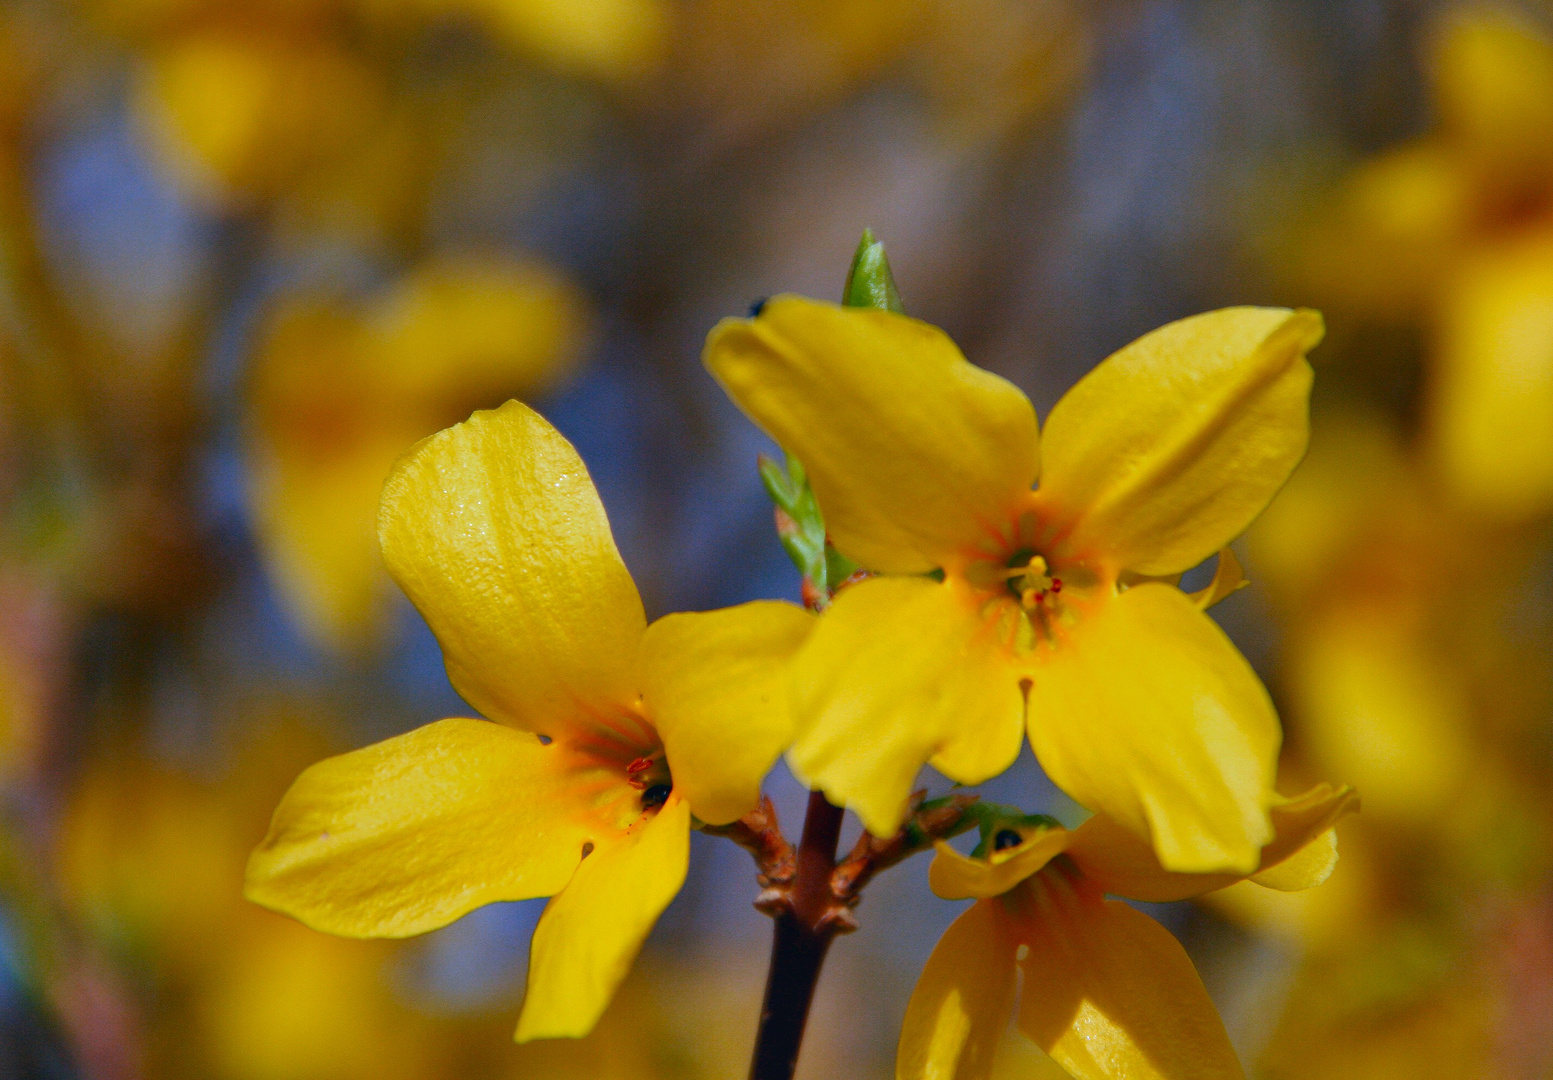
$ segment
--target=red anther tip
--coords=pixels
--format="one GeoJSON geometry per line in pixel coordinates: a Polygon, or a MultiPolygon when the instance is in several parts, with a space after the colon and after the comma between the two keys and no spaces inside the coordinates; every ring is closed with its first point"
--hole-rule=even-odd
{"type": "Polygon", "coordinates": [[[645,771],[652,766],[652,761],[648,758],[639,757],[631,762],[626,766],[626,771],[628,775],[634,775],[645,771]]]}
{"type": "Polygon", "coordinates": [[[648,786],[645,780],[641,780],[631,779],[627,781],[629,786],[637,790],[643,790],[648,786]]]}
{"type": "Polygon", "coordinates": [[[1062,588],[1062,583],[1060,579],[1053,578],[1050,592],[1056,593],[1060,592],[1062,588]]]}

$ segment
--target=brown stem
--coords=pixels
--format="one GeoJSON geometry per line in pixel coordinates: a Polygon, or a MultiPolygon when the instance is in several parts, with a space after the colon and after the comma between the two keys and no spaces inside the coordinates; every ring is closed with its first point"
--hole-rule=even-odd
{"type": "Polygon", "coordinates": [[[757,880],[763,890],[753,904],[757,909],[774,916],[790,904],[792,887],[797,873],[797,858],[795,850],[782,833],[774,806],[768,796],[762,795],[756,809],[738,821],[722,826],[701,825],[702,832],[731,839],[751,854],[757,865],[757,880]]]}
{"type": "Polygon", "coordinates": [[[839,862],[831,878],[832,901],[845,907],[843,918],[850,922],[850,909],[858,903],[863,887],[878,873],[932,846],[936,841],[950,838],[973,827],[974,823],[967,813],[968,808],[980,800],[975,794],[958,794],[923,804],[923,791],[913,794],[912,813],[904,827],[888,838],[878,838],[866,832],[862,833],[847,856],[839,862]]]}
{"type": "Polygon", "coordinates": [[[838,929],[830,887],[843,811],[829,803],[820,791],[810,794],[789,902],[776,913],[769,973],[751,1069],[750,1080],[792,1080],[814,991],[829,945],[838,929]]]}

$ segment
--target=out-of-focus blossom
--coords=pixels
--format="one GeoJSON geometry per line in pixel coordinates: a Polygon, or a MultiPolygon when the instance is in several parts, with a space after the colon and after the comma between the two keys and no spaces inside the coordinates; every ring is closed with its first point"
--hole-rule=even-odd
{"type": "Polygon", "coordinates": [[[1385,321],[1422,321],[1428,331],[1426,423],[1430,431],[1430,466],[1451,498],[1473,513],[1514,522],[1543,515],[1553,507],[1553,373],[1553,42],[1539,28],[1499,8],[1456,11],[1442,21],[1430,59],[1437,127],[1433,132],[1362,164],[1300,240],[1291,261],[1304,285],[1343,314],[1385,321]]]}
{"type": "Polygon", "coordinates": [[[394,461],[417,441],[462,417],[478,406],[542,393],[564,379],[579,358],[586,337],[587,305],[572,283],[542,264],[485,257],[452,257],[425,262],[364,307],[305,297],[287,299],[270,316],[256,362],[250,398],[251,507],[272,576],[300,623],[314,639],[338,647],[360,646],[379,632],[390,586],[378,557],[375,527],[379,494],[394,461]]]}
{"type": "Polygon", "coordinates": [[[1406,448],[1391,426],[1368,413],[1334,410],[1315,429],[1311,456],[1251,532],[1248,556],[1254,574],[1267,583],[1283,628],[1282,679],[1287,693],[1292,767],[1303,770],[1341,769],[1366,791],[1366,815],[1348,826],[1344,874],[1322,894],[1272,901],[1234,889],[1210,900],[1221,913],[1286,934],[1301,950],[1302,963],[1278,1027],[1262,1055],[1270,1076],[1383,1076],[1516,1075],[1496,1048],[1500,1034],[1526,1027],[1493,964],[1508,918],[1549,881],[1547,775],[1538,705],[1547,695],[1545,667],[1526,662],[1506,631],[1506,608],[1526,582],[1528,546],[1523,533],[1464,509],[1419,463],[1430,451],[1406,448]]]}
{"type": "Polygon", "coordinates": [[[391,965],[398,955],[388,946],[327,938],[243,901],[238,886],[246,851],[263,828],[265,796],[272,797],[286,763],[316,753],[317,740],[286,726],[251,744],[219,781],[200,781],[121,749],[92,763],[72,795],[59,842],[60,877],[71,909],[97,938],[150,982],[133,1012],[141,1026],[139,1068],[151,1076],[205,1075],[230,1080],[303,1080],[314,1077],[410,1079],[426,1075],[431,1061],[425,1021],[407,1008],[391,965]]]}
{"type": "MultiPolygon", "coordinates": [[[[1024,974],[1016,1022],[1023,1032],[1079,1080],[1244,1076],[1217,1014],[1181,945],[1151,918],[1105,894],[1157,901],[1184,899],[1235,883],[1238,875],[1173,873],[1162,867],[1149,847],[1116,822],[1098,814],[1072,833],[1046,822],[995,827],[979,852],[967,858],[941,842],[929,876],[932,889],[946,899],[976,898],[977,903],[948,928],[925,968],[905,1017],[897,1068],[900,1080],[975,1080],[989,1075],[996,1045],[1014,1010],[1021,968],[1024,974]]],[[[1337,861],[1331,826],[1358,803],[1351,789],[1321,785],[1274,808],[1275,836],[1260,855],[1254,881],[1277,890],[1304,890],[1323,882],[1337,861]]]]}
{"type": "Polygon", "coordinates": [[[218,204],[230,200],[242,203],[272,196],[294,181],[306,169],[345,152],[355,138],[374,124],[383,106],[380,78],[361,60],[325,38],[240,24],[189,30],[152,46],[138,73],[134,104],[145,128],[176,176],[190,189],[218,204]]]}
{"type": "Polygon", "coordinates": [[[725,136],[778,126],[807,113],[826,108],[868,83],[892,78],[915,83],[924,93],[944,135],[949,141],[970,144],[1015,130],[1047,108],[1075,84],[1087,65],[1089,38],[1083,6],[1060,0],[902,0],[843,0],[827,3],[816,0],[692,0],[685,9],[674,70],[680,75],[672,89],[697,111],[711,115],[711,131],[725,136]]]}
{"type": "MultiPolygon", "coordinates": [[[[461,7],[487,20],[492,29],[519,48],[544,59],[560,69],[595,78],[629,84],[656,70],[663,59],[675,10],[666,0],[582,0],[561,4],[538,0],[452,0],[451,6],[461,7]]],[[[446,5],[450,0],[431,0],[446,5]]]]}
{"type": "Polygon", "coordinates": [[[310,768],[292,786],[249,865],[247,896],[319,929],[354,937],[402,937],[433,930],[491,901],[552,897],[536,930],[518,1040],[584,1035],[595,1025],[654,923],[685,880],[691,819],[726,825],[755,807],[762,779],[791,737],[784,693],[787,658],[809,631],[811,616],[795,605],[762,601],[716,612],[668,615],[649,626],[583,462],[555,430],[524,404],[511,402],[429,438],[397,466],[384,491],[379,530],[388,567],[437,634],[454,687],[491,720],[448,719],[310,768]]]}
{"type": "MultiPolygon", "coordinates": [[[[1550,175],[1546,197],[1551,207],[1541,227],[1476,251],[1458,265],[1438,312],[1429,414],[1431,465],[1452,496],[1470,512],[1512,522],[1540,517],[1553,510],[1553,364],[1553,179],[1550,175]]],[[[1553,44],[1549,45],[1549,63],[1553,66],[1553,44]]]]}
{"type": "Polygon", "coordinates": [[[1176,583],[1179,575],[1222,549],[1258,515],[1305,452],[1311,371],[1304,354],[1321,339],[1320,316],[1281,309],[1230,308],[1169,324],[1109,357],[1058,402],[1039,440],[1033,406],[1015,386],[968,363],[942,331],[906,317],[782,297],[768,303],[756,319],[724,321],[708,338],[705,361],[737,403],[807,469],[835,547],[879,576],[844,589],[794,663],[797,736],[789,757],[799,775],[857,811],[870,832],[886,836],[901,824],[913,780],[925,762],[963,784],[981,782],[1011,766],[1025,730],[1048,775],[1070,795],[1151,839],[1165,866],[1190,871],[1251,870],[1271,833],[1267,816],[1280,731],[1265,690],[1230,641],[1176,583]]]}
{"type": "Polygon", "coordinates": [[[1553,206],[1553,46],[1535,26],[1501,8],[1469,8],[1450,13],[1440,24],[1429,57],[1436,130],[1362,164],[1348,180],[1300,254],[1303,275],[1335,306],[1373,315],[1410,318],[1448,286],[1456,261],[1472,250],[1546,221],[1553,206]]]}
{"type": "Polygon", "coordinates": [[[660,66],[670,32],[672,11],[662,0],[583,0],[565,5],[528,0],[283,0],[273,3],[256,0],[227,5],[191,0],[181,3],[108,3],[98,13],[101,22],[127,41],[134,53],[132,104],[139,123],[160,158],[183,187],[216,208],[253,208],[345,168],[352,159],[384,150],[384,135],[424,88],[405,43],[444,22],[470,22],[544,67],[609,84],[635,85],[660,66]]]}
{"type": "Polygon", "coordinates": [[[1253,573],[1265,581],[1285,623],[1283,672],[1292,706],[1296,744],[1311,768],[1341,770],[1366,792],[1367,818],[1432,829],[1479,782],[1492,749],[1481,738],[1488,732],[1473,697],[1480,658],[1505,655],[1499,613],[1524,559],[1522,542],[1484,528],[1457,508],[1440,503],[1387,424],[1360,414],[1338,414],[1318,426],[1312,455],[1251,532],[1249,550],[1253,573]],[[1441,589],[1441,567],[1450,567],[1450,588],[1441,589]]]}

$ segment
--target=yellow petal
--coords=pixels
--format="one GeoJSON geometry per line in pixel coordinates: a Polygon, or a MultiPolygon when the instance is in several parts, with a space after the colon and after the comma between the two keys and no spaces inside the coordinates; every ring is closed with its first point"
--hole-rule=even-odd
{"type": "Polygon", "coordinates": [[[1471,732],[1471,707],[1459,667],[1437,661],[1431,644],[1398,605],[1369,608],[1353,606],[1337,610],[1291,639],[1287,665],[1292,703],[1301,722],[1302,746],[1324,773],[1351,779],[1364,794],[1369,817],[1432,829],[1440,816],[1452,812],[1473,776],[1477,756],[1471,732]]]}
{"type": "Polygon", "coordinates": [[[896,1063],[896,1080],[982,1080],[990,1075],[996,1046],[1012,1012],[1016,985],[1015,942],[1009,935],[1007,911],[995,902],[979,902],[955,919],[935,947],[912,994],[902,1028],[896,1063]]]}
{"type": "Polygon", "coordinates": [[[1452,493],[1471,507],[1511,520],[1535,516],[1553,506],[1553,234],[1545,233],[1525,242],[1489,251],[1464,266],[1445,292],[1431,405],[1434,460],[1452,493]]]}
{"type": "MultiPolygon", "coordinates": [[[[1173,873],[1164,869],[1148,844],[1107,815],[1096,814],[1075,831],[1067,850],[1076,865],[1104,892],[1147,902],[1167,902],[1185,899],[1230,886],[1246,876],[1242,874],[1199,874],[1173,873]]],[[[1358,799],[1352,788],[1320,784],[1297,798],[1274,805],[1269,813],[1275,832],[1273,840],[1262,849],[1255,878],[1259,882],[1267,875],[1269,887],[1299,889],[1319,884],[1335,863],[1335,845],[1328,841],[1332,824],[1341,816],[1357,809],[1358,799]]]]}
{"type": "Polygon", "coordinates": [[[1300,612],[1308,610],[1313,597],[1331,595],[1334,569],[1353,564],[1356,553],[1402,542],[1408,550],[1417,543],[1388,539],[1398,532],[1435,531],[1439,526],[1437,505],[1426,505],[1408,451],[1390,422],[1366,410],[1339,407],[1326,409],[1313,429],[1310,453],[1247,535],[1247,556],[1260,584],[1281,605],[1300,612]]]}
{"type": "Polygon", "coordinates": [[[136,72],[133,103],[141,123],[175,175],[197,195],[219,202],[272,194],[309,165],[333,155],[380,115],[382,88],[372,70],[353,53],[321,37],[290,40],[283,35],[218,28],[188,31],[159,42],[136,72]]]}
{"type": "Polygon", "coordinates": [[[380,488],[396,457],[412,443],[413,437],[396,444],[375,436],[332,460],[305,461],[289,455],[264,455],[255,459],[250,487],[255,525],[263,541],[265,565],[295,619],[314,641],[345,651],[373,642],[392,587],[382,570],[374,528],[380,488]]]}
{"type": "Polygon", "coordinates": [[[632,704],[637,694],[635,663],[645,622],[638,593],[616,549],[602,505],[584,465],[570,444],[533,410],[515,400],[430,437],[399,462],[384,486],[378,532],[389,571],[427,620],[442,646],[449,677],[460,694],[486,716],[543,733],[558,728],[590,708],[632,704]]]}
{"type": "Polygon", "coordinates": [[[1217,1013],[1187,955],[1176,940],[1154,920],[1120,902],[1076,893],[1063,882],[1038,889],[1027,956],[1021,965],[1026,973],[1017,1026],[1078,1080],[1243,1080],[1243,1073],[1217,1013]]]}
{"type": "Polygon", "coordinates": [[[1034,670],[1030,698],[1030,738],[1038,758],[1054,782],[1084,805],[1109,815],[1140,836],[1149,836],[1163,866],[1179,872],[1251,872],[1258,864],[1260,848],[1273,837],[1267,815],[1280,737],[1279,724],[1264,687],[1221,630],[1177,588],[1152,582],[1135,587],[1099,605],[1034,670]]]}
{"type": "Polygon", "coordinates": [[[1497,194],[1513,194],[1527,184],[1546,183],[1553,160],[1553,44],[1533,23],[1503,9],[1458,10],[1446,23],[1434,46],[1431,67],[1437,108],[1445,132],[1476,167],[1485,181],[1501,190],[1497,194]]]}
{"type": "Polygon", "coordinates": [[[1338,850],[1335,830],[1329,829],[1281,862],[1252,876],[1250,880],[1263,887],[1283,892],[1299,892],[1324,883],[1335,869],[1338,861],[1338,850]]]}
{"type": "Polygon", "coordinates": [[[1304,356],[1323,336],[1321,317],[1313,311],[1232,307],[1192,317],[1155,330],[1106,359],[1059,400],[1045,425],[1042,497],[1064,529],[1057,554],[1095,560],[1142,574],[1169,575],[1189,569],[1241,533],[1275,494],[1303,455],[1308,435],[1308,401],[1312,372],[1304,356]]]}
{"type": "Polygon", "coordinates": [[[574,0],[562,5],[543,0],[455,0],[456,4],[487,18],[495,31],[526,52],[537,55],[559,69],[584,76],[615,81],[634,81],[654,70],[664,57],[672,29],[674,9],[662,0],[574,0]]]}
{"type": "Polygon", "coordinates": [[[1040,871],[1057,855],[1065,850],[1074,834],[1064,829],[1054,827],[1015,848],[993,853],[988,859],[977,859],[962,855],[941,840],[936,845],[936,854],[929,871],[929,883],[934,893],[944,899],[988,898],[1006,893],[1021,881],[1040,871]]]}
{"type": "Polygon", "coordinates": [[[685,800],[673,796],[640,831],[595,851],[584,860],[565,889],[550,901],[534,933],[525,1002],[515,1035],[519,1043],[540,1038],[581,1037],[591,1030],[626,974],[656,920],[682,886],[688,867],[690,810],[685,800]]]}
{"type": "Polygon", "coordinates": [[[1242,566],[1231,548],[1226,547],[1219,552],[1214,575],[1208,586],[1189,594],[1194,603],[1204,611],[1249,584],[1242,566]]]}
{"type": "Polygon", "coordinates": [[[763,777],[791,741],[792,723],[787,690],[788,661],[813,627],[813,616],[790,603],[759,601],[714,612],[670,614],[648,627],[642,646],[643,706],[663,741],[675,789],[702,821],[718,825],[734,821],[756,805],[763,777]]]}
{"type": "Polygon", "coordinates": [[[252,901],[294,917],[318,930],[354,937],[404,937],[441,927],[476,907],[493,902],[552,895],[568,882],[592,833],[560,761],[561,748],[542,745],[537,737],[486,721],[451,718],[314,765],[301,774],[278,806],[268,834],[249,860],[245,895],[252,901]]]}
{"type": "Polygon", "coordinates": [[[925,578],[880,577],[864,581],[841,592],[793,662],[793,704],[797,735],[788,759],[799,778],[855,811],[872,834],[890,836],[903,823],[914,778],[929,759],[950,778],[966,784],[979,783],[1006,769],[1017,756],[1024,709],[1018,673],[978,614],[967,586],[952,579],[941,584],[925,578]]]}
{"type": "Polygon", "coordinates": [[[297,299],[280,304],[268,321],[255,362],[246,428],[250,506],[267,570],[292,615],[316,642],[343,650],[371,643],[392,590],[379,558],[375,527],[379,494],[396,458],[433,428],[407,430],[394,409],[379,394],[361,323],[346,310],[315,299],[297,299]]]}
{"type": "Polygon", "coordinates": [[[1035,414],[1027,398],[1012,384],[967,362],[952,341],[937,328],[897,314],[839,307],[790,296],[770,300],[757,319],[722,321],[708,337],[704,362],[739,407],[806,467],[835,547],[872,570],[921,573],[942,565],[949,554],[1009,529],[1017,502],[1039,475],[1039,448],[1035,414]]]}
{"type": "Polygon", "coordinates": [[[582,345],[587,319],[586,305],[577,287],[545,263],[466,255],[429,260],[396,283],[375,308],[372,321],[377,377],[389,383],[395,398],[438,420],[426,430],[442,426],[441,407],[450,401],[468,403],[517,396],[528,398],[555,385],[575,365],[582,345]]]}

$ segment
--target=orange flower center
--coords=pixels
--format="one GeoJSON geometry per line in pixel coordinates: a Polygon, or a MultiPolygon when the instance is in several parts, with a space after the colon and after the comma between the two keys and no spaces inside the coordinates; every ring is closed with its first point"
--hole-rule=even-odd
{"type": "Polygon", "coordinates": [[[958,578],[971,589],[982,615],[998,640],[1015,653],[1028,654],[1040,647],[1053,647],[1065,636],[1067,628],[1103,594],[1104,575],[1082,559],[1056,557],[1052,551],[1053,535],[1036,511],[1027,509],[1017,515],[1005,530],[987,544],[966,552],[961,565],[946,569],[946,575],[958,578]]]}
{"type": "Polygon", "coordinates": [[[609,716],[593,715],[585,732],[569,740],[574,762],[574,774],[593,791],[592,803],[601,818],[616,828],[628,828],[645,814],[654,813],[668,801],[673,789],[673,781],[661,741],[650,723],[634,711],[609,716]]]}

